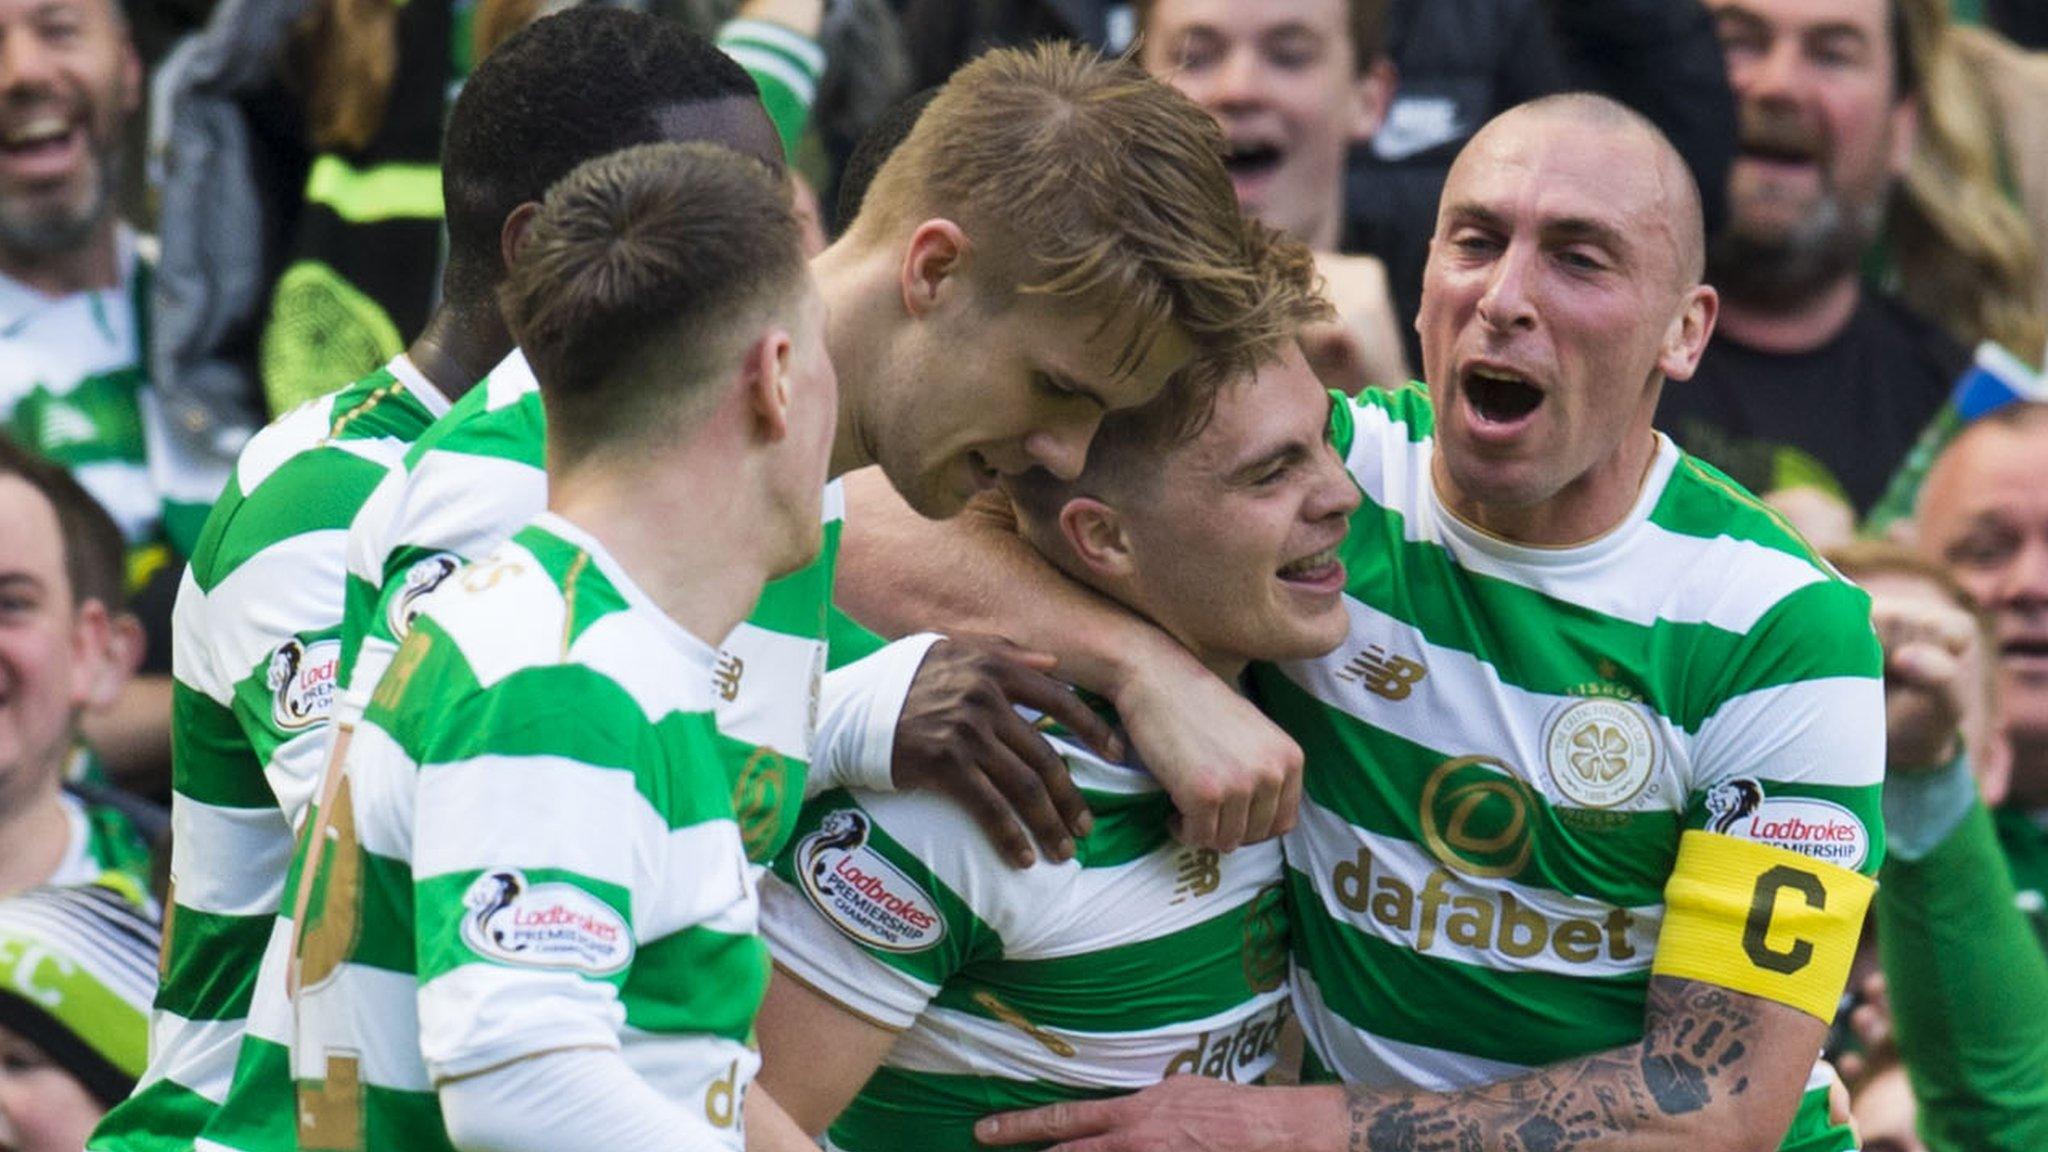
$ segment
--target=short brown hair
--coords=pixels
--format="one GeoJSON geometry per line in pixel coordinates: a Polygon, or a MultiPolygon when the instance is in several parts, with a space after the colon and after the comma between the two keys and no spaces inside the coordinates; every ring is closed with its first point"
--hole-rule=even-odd
{"type": "MultiPolygon", "coordinates": [[[[1392,0],[1346,0],[1346,25],[1354,55],[1354,71],[1362,75],[1389,52],[1389,14],[1392,0]]],[[[1150,31],[1154,10],[1159,0],[1137,0],[1135,7],[1139,37],[1143,37],[1150,31]]]]}
{"type": "Polygon", "coordinates": [[[787,186],[761,163],[714,144],[695,143],[641,145],[582,163],[550,189],[500,295],[505,318],[541,385],[552,442],[578,454],[598,444],[665,436],[674,428],[678,396],[660,383],[680,376],[694,394],[735,365],[751,320],[788,303],[807,281],[807,267],[787,186]]]}
{"type": "Polygon", "coordinates": [[[1176,327],[1194,343],[1197,357],[1182,379],[1199,390],[1248,371],[1280,345],[1304,304],[1308,250],[1243,217],[1221,161],[1222,139],[1212,116],[1128,59],[1110,59],[1075,45],[1046,42],[1027,49],[994,49],[966,65],[948,80],[877,173],[852,232],[890,236],[934,215],[958,221],[977,242],[985,285],[1000,298],[1011,291],[1057,298],[1104,311],[1104,327],[1124,316],[1137,321],[1117,366],[1124,371],[1141,362],[1153,340],[1176,327]]]}
{"type": "Polygon", "coordinates": [[[0,476],[16,476],[33,488],[52,506],[58,525],[73,605],[96,599],[112,614],[126,610],[126,547],[121,532],[109,514],[64,467],[37,455],[0,433],[0,476]]]}

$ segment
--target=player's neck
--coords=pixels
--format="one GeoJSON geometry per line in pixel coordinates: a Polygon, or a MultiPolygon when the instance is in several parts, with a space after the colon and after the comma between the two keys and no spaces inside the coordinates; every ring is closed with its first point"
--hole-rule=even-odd
{"type": "Polygon", "coordinates": [[[432,313],[419,337],[407,348],[407,356],[426,379],[451,402],[461,398],[512,350],[513,343],[494,302],[482,310],[446,302],[432,313]]]}
{"type": "Polygon", "coordinates": [[[7,795],[0,807],[0,844],[8,845],[6,852],[0,852],[0,897],[15,894],[48,881],[55,873],[69,846],[71,826],[57,797],[61,786],[56,773],[47,773],[43,783],[24,796],[7,795]]]}
{"type": "Polygon", "coordinates": [[[1508,543],[1532,548],[1559,549],[1590,544],[1621,526],[1635,507],[1658,455],[1658,441],[1646,424],[1630,432],[1622,448],[1547,499],[1530,505],[1491,504],[1460,491],[1440,450],[1432,463],[1432,481],[1439,500],[1446,510],[1472,528],[1508,543]]]}
{"type": "Polygon", "coordinates": [[[811,268],[829,312],[826,343],[839,384],[838,412],[828,476],[833,479],[875,462],[871,439],[863,428],[860,417],[863,405],[872,401],[873,382],[884,378],[887,368],[886,336],[900,326],[900,303],[894,316],[887,313],[892,300],[888,287],[893,274],[886,251],[859,245],[848,235],[811,260],[811,268]]]}
{"type": "Polygon", "coordinates": [[[760,501],[747,496],[760,485],[749,486],[745,469],[725,453],[673,453],[661,468],[589,465],[550,480],[549,508],[595,538],[627,574],[669,617],[706,644],[715,647],[751,611],[770,572],[769,540],[760,526],[774,521],[760,501]]]}
{"type": "Polygon", "coordinates": [[[1789,355],[1813,351],[1836,337],[1848,324],[1860,301],[1861,286],[1857,276],[1849,275],[1815,295],[1812,299],[1791,305],[1747,303],[1724,293],[1721,297],[1715,333],[1766,354],[1789,355]]]}
{"type": "Polygon", "coordinates": [[[0,243],[0,273],[46,297],[57,298],[81,292],[112,288],[120,283],[120,261],[115,222],[110,213],[108,220],[96,227],[88,240],[72,249],[57,253],[27,253],[0,243]]]}

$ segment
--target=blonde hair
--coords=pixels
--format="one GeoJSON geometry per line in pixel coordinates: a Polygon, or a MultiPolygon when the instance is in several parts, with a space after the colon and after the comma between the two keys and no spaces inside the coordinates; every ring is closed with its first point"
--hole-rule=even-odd
{"type": "Polygon", "coordinates": [[[1907,53],[1920,79],[1914,98],[1920,119],[1919,139],[1892,210],[1888,228],[1902,299],[1969,347],[1989,338],[2027,360],[2036,360],[2048,335],[2040,281],[2041,241],[2000,185],[2001,134],[1984,78],[1960,55],[1951,32],[1948,0],[1897,0],[1907,53]]]}
{"type": "Polygon", "coordinates": [[[1013,292],[1056,298],[1105,312],[1103,326],[1125,316],[1136,322],[1116,367],[1129,372],[1163,332],[1177,328],[1197,346],[1195,363],[1181,376],[1193,390],[1210,393],[1219,381],[1247,373],[1288,339],[1299,322],[1328,310],[1313,293],[1314,265],[1307,248],[1243,217],[1221,161],[1221,135],[1211,115],[1128,59],[1109,59],[1077,46],[1047,42],[1027,49],[995,49],[964,66],[944,85],[877,173],[852,232],[872,243],[901,236],[934,215],[954,220],[975,240],[981,283],[1000,302],[1013,292]]]}

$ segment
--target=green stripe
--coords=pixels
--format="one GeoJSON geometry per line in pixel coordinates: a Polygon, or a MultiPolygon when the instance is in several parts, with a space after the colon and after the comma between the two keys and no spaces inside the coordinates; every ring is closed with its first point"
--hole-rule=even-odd
{"type": "Polygon", "coordinates": [[[277,810],[277,801],[263,776],[261,763],[256,759],[234,713],[195,688],[174,679],[172,724],[174,733],[173,788],[178,795],[215,807],[277,810]]]}
{"type": "Polygon", "coordinates": [[[441,219],[444,214],[439,166],[431,164],[387,163],[359,169],[331,154],[316,158],[309,175],[305,195],[307,202],[324,205],[350,223],[367,223],[395,219],[441,219]]]}
{"type": "Polygon", "coordinates": [[[728,759],[716,753],[715,724],[709,713],[673,712],[650,724],[637,702],[612,680],[586,665],[557,665],[523,668],[482,690],[438,622],[427,616],[415,622],[414,631],[432,644],[396,711],[374,701],[365,718],[393,735],[411,760],[425,771],[485,756],[540,756],[564,758],[592,768],[630,772],[638,792],[670,830],[732,816],[728,759]]]}
{"type": "Polygon", "coordinates": [[[250,1034],[245,1036],[237,1058],[232,1087],[218,1113],[206,1124],[204,1138],[247,1152],[283,1152],[297,1147],[296,1104],[288,1048],[250,1034]]]}
{"type": "MultiPolygon", "coordinates": [[[[1307,797],[1358,828],[1420,846],[1425,843],[1419,801],[1426,779],[1451,757],[1449,753],[1420,746],[1325,705],[1277,676],[1271,686],[1262,686],[1261,706],[1305,748],[1319,750],[1302,775],[1307,797]]],[[[1527,814],[1529,835],[1514,842],[1530,846],[1527,862],[1509,878],[1518,883],[1630,907],[1659,904],[1676,855],[1684,818],[1675,810],[1616,812],[1554,807],[1532,787],[1516,787],[1523,804],[1503,812],[1508,817],[1518,810],[1527,814]]],[[[1475,766],[1466,770],[1473,780],[1508,780],[1508,776],[1475,766]]],[[[1481,839],[1504,830],[1490,825],[1475,825],[1467,831],[1481,839]]],[[[1483,820],[1489,813],[1482,807],[1473,814],[1483,820]]],[[[1486,866],[1497,861],[1482,859],[1473,862],[1486,866]]],[[[1674,807],[1687,798],[1671,797],[1674,807]]]]}
{"type": "Polygon", "coordinates": [[[420,438],[406,457],[405,468],[415,472],[425,467],[429,455],[436,452],[491,457],[527,465],[538,470],[544,468],[545,420],[539,392],[524,392],[514,403],[498,408],[489,408],[489,380],[478,383],[420,438]]]}
{"type": "MultiPolygon", "coordinates": [[[[285,540],[314,531],[346,529],[384,472],[384,467],[345,449],[329,447],[299,453],[272,473],[254,492],[235,504],[220,506],[228,525],[218,534],[207,534],[212,547],[205,566],[194,565],[194,578],[209,593],[247,561],[285,540]]],[[[334,567],[341,567],[342,544],[334,542],[334,567]]]]}
{"type": "Polygon", "coordinates": [[[1148,1031],[1211,1017],[1241,1006],[1260,992],[1253,985],[1254,949],[1285,947],[1266,924],[1271,903],[1256,898],[1193,926],[1130,944],[1061,957],[1041,959],[1001,959],[968,965],[932,1000],[935,1005],[998,1021],[1002,1017],[974,997],[989,993],[1039,1027],[1081,1033],[1148,1031]]]}
{"type": "Polygon", "coordinates": [[[732,935],[696,925],[640,946],[620,991],[628,1025],[644,1032],[665,1035],[712,1035],[745,1044],[752,1035],[754,1020],[766,991],[771,964],[766,943],[757,935],[732,935]]]}
{"type": "Polygon", "coordinates": [[[193,1140],[218,1107],[205,1097],[169,1079],[160,1079],[138,1090],[135,1095],[115,1106],[101,1121],[87,1143],[92,1152],[191,1152],[193,1140]]]}
{"type": "MultiPolygon", "coordinates": [[[[1763,688],[1824,677],[1876,677],[1882,662],[1872,633],[1868,644],[1840,642],[1869,633],[1867,597],[1852,586],[1832,580],[1806,586],[1782,599],[1745,635],[1710,625],[1659,620],[1648,626],[1620,620],[1509,581],[1464,569],[1440,545],[1405,540],[1401,513],[1366,502],[1352,518],[1352,534],[1345,548],[1349,595],[1419,631],[1429,643],[1472,655],[1492,667],[1504,684],[1547,696],[1583,695],[1587,685],[1602,684],[1641,696],[1646,704],[1689,733],[1731,697],[1763,688]],[[1544,622],[1503,636],[1474,627],[1477,620],[1544,622]]],[[[1357,687],[1356,709],[1380,706],[1362,687],[1357,687]]],[[[1261,685],[1278,678],[1266,671],[1258,680],[1261,685]]]]}
{"type": "Polygon", "coordinates": [[[142,464],[145,458],[145,440],[137,395],[145,381],[140,368],[128,367],[86,376],[64,393],[38,384],[15,404],[10,420],[19,439],[48,458],[71,469],[98,463],[142,464]],[[90,426],[91,435],[73,440],[71,433],[81,417],[90,426]]]}
{"type": "MultiPolygon", "coordinates": [[[[1114,1089],[1085,1089],[1047,1083],[910,1071],[885,1066],[877,1070],[856,1099],[829,1128],[830,1140],[848,1152],[895,1152],[904,1148],[925,1152],[984,1152],[985,1147],[974,1140],[971,1127],[977,1119],[995,1112],[1031,1108],[1062,1101],[1112,1098],[1125,1093],[1114,1089]]],[[[1018,1148],[1045,1148],[1046,1144],[1025,1144],[1018,1148]]]]}
{"type": "Polygon", "coordinates": [[[1296,957],[1312,974],[1328,1008],[1352,1026],[1382,1038],[1490,1060],[1530,1066],[1549,1064],[1641,1040],[1649,971],[1647,954],[1641,972],[1624,975],[1558,975],[1542,972],[1504,972],[1418,953],[1405,945],[1379,940],[1327,916],[1308,876],[1288,868],[1289,895],[1295,914],[1296,957]]]}
{"type": "Polygon", "coordinates": [[[584,548],[554,535],[544,528],[530,525],[515,534],[511,540],[532,555],[557,589],[561,590],[568,613],[565,641],[573,645],[595,622],[629,607],[623,595],[584,548]],[[569,578],[573,572],[576,578],[572,588],[569,578]]]}
{"type": "Polygon", "coordinates": [[[165,946],[168,952],[166,968],[153,1007],[189,1020],[234,1021],[247,1017],[257,973],[254,959],[264,954],[274,917],[270,915],[232,916],[209,913],[178,904],[165,946]]]}

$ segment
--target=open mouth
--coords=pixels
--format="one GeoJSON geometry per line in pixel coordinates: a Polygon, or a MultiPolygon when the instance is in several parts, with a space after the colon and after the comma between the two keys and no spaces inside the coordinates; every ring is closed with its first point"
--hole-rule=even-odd
{"type": "Polygon", "coordinates": [[[1543,398],[1542,391],[1522,378],[1509,372],[1491,369],[1474,369],[1466,375],[1464,389],[1470,407],[1482,422],[1493,424],[1513,424],[1525,419],[1539,407],[1543,398]]]}
{"type": "Polygon", "coordinates": [[[1338,545],[1333,546],[1300,558],[1280,567],[1276,574],[1282,581],[1319,590],[1333,590],[1341,587],[1345,576],[1345,568],[1338,555],[1338,545]]]}
{"type": "Polygon", "coordinates": [[[0,132],[0,156],[10,167],[35,169],[68,164],[82,132],[69,118],[56,115],[42,115],[23,120],[0,132]]]}
{"type": "Polygon", "coordinates": [[[1268,174],[1277,168],[1284,159],[1284,153],[1279,147],[1269,142],[1257,141],[1233,141],[1227,145],[1224,156],[1225,169],[1234,177],[1254,177],[1268,174]]]}

